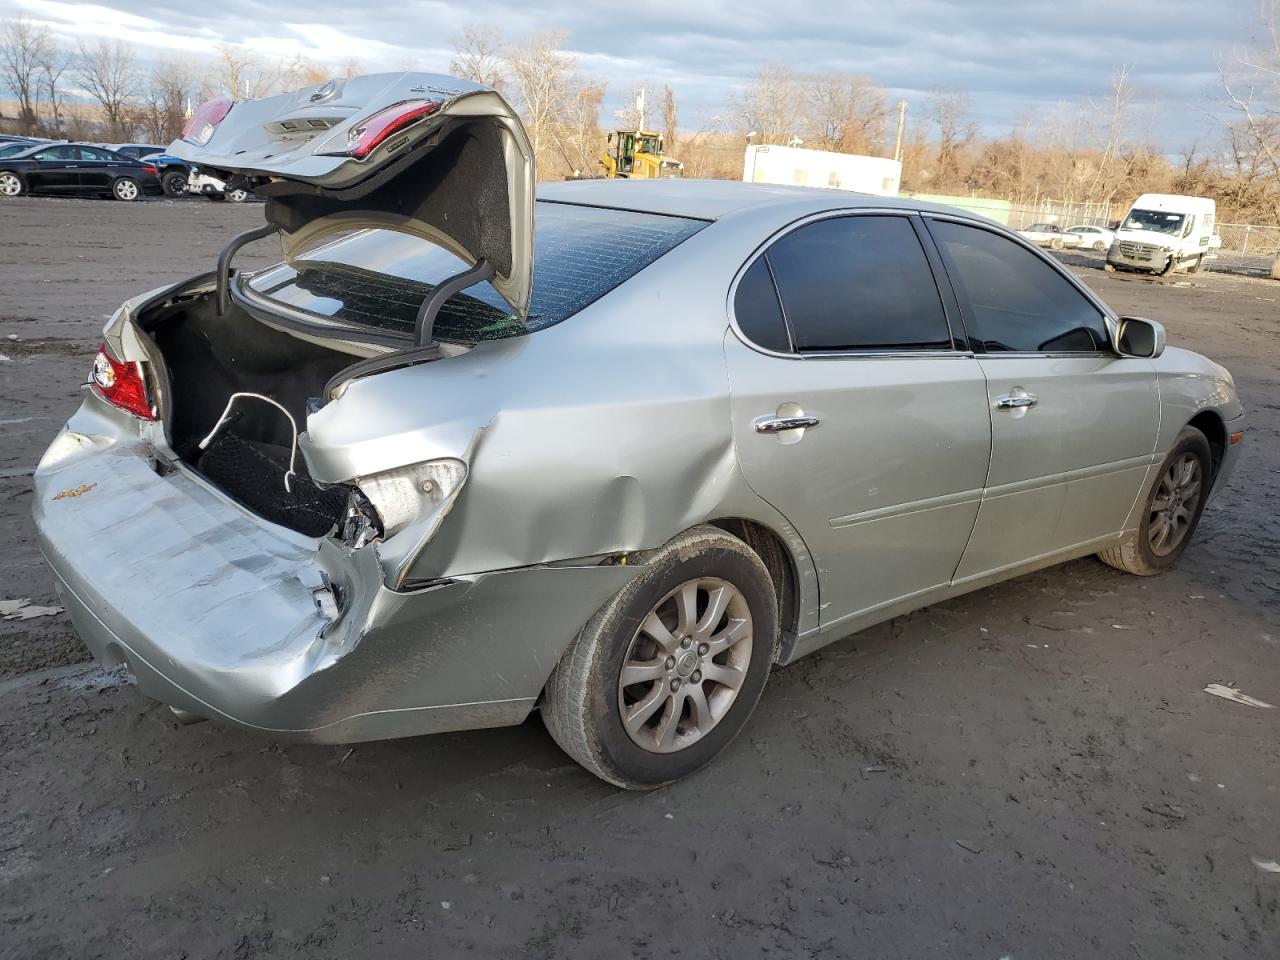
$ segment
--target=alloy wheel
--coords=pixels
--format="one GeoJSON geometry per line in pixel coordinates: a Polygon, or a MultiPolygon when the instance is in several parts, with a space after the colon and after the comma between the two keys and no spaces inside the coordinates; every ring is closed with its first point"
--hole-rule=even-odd
{"type": "Polygon", "coordinates": [[[8,172],[0,173],[0,195],[7,196],[18,196],[22,190],[21,180],[15,174],[8,172]]]}
{"type": "Polygon", "coordinates": [[[120,200],[131,201],[137,198],[139,191],[137,184],[130,180],[123,179],[116,182],[114,189],[115,196],[120,200]]]}
{"type": "Polygon", "coordinates": [[[753,638],[751,612],[745,596],[732,583],[716,578],[700,578],[682,583],[655,605],[641,623],[624,656],[618,683],[618,707],[624,728],[633,742],[649,752],[669,753],[685,749],[705,736],[728,713],[745,681],[751,658],[753,638]]]}
{"type": "Polygon", "coordinates": [[[1160,478],[1150,504],[1147,535],[1149,548],[1157,556],[1167,556],[1175,550],[1186,537],[1197,512],[1202,490],[1202,467],[1200,459],[1192,453],[1184,453],[1167,468],[1160,478]]]}

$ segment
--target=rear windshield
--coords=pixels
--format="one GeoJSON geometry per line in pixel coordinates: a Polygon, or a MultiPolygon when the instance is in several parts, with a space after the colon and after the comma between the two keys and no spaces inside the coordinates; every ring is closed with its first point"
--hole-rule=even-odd
{"type": "MultiPolygon", "coordinates": [[[[571,316],[627,280],[706,225],[705,221],[635,212],[539,201],[536,206],[534,283],[528,318],[519,321],[501,296],[486,282],[453,296],[440,311],[434,326],[434,335],[441,340],[472,342],[518,336],[548,327],[571,316]]],[[[248,286],[260,296],[334,321],[412,336],[419,308],[438,284],[467,267],[459,258],[426,240],[393,231],[374,229],[355,233],[253,276],[248,286]]]]}

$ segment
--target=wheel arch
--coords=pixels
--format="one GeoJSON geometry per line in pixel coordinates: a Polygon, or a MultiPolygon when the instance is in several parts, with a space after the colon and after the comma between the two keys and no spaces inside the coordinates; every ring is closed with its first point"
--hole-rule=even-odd
{"type": "Polygon", "coordinates": [[[780,633],[778,662],[786,663],[795,645],[800,629],[801,593],[799,570],[796,559],[780,534],[760,521],[741,517],[711,519],[708,523],[744,541],[761,559],[772,578],[777,596],[780,633]]]}
{"type": "Polygon", "coordinates": [[[1195,428],[1204,434],[1209,443],[1212,459],[1212,472],[1215,479],[1223,460],[1227,445],[1227,434],[1224,420],[1216,410],[1206,409],[1193,416],[1187,425],[1195,428]]]}

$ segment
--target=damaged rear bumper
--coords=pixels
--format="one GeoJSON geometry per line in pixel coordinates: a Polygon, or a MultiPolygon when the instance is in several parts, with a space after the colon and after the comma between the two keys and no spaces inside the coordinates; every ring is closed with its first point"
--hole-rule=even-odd
{"type": "Polygon", "coordinates": [[[76,629],[103,666],[126,663],[144,694],[191,713],[284,737],[321,742],[350,742],[520,723],[533,708],[548,675],[584,622],[638,571],[635,567],[564,564],[462,576],[404,593],[387,588],[372,546],[352,551],[330,540],[312,540],[260,520],[183,468],[157,471],[145,440],[95,433],[98,415],[82,408],[36,471],[34,509],[40,544],[76,629]]]}

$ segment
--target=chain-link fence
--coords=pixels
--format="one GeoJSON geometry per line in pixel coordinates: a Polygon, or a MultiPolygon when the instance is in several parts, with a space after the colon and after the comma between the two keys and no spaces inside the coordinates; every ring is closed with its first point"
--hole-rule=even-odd
{"type": "Polygon", "coordinates": [[[1236,253],[1243,256],[1273,256],[1280,255],[1280,226],[1267,226],[1219,223],[1217,227],[1217,231],[1222,241],[1222,251],[1236,253]]]}
{"type": "Polygon", "coordinates": [[[1023,229],[1034,224],[1046,223],[1055,225],[1063,229],[1081,225],[1107,227],[1126,212],[1117,205],[1100,202],[1042,199],[1033,204],[1024,205],[1012,204],[1009,208],[1008,226],[1013,229],[1023,229]]]}

